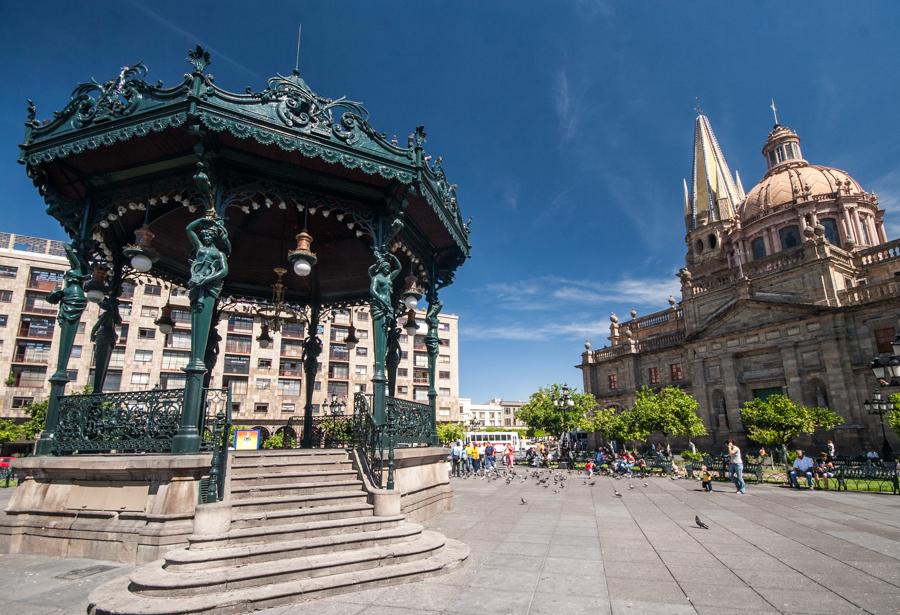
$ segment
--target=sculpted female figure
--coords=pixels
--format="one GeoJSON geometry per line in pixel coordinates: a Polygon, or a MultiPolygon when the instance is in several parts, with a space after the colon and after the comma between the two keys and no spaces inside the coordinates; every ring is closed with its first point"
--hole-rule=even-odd
{"type": "Polygon", "coordinates": [[[188,284],[189,294],[194,309],[202,311],[208,301],[214,302],[221,291],[224,279],[228,273],[227,258],[231,251],[231,245],[223,221],[217,218],[206,216],[188,224],[186,231],[194,250],[194,257],[191,263],[191,276],[188,284]]]}
{"type": "Polygon", "coordinates": [[[394,315],[392,297],[393,283],[401,270],[401,264],[395,256],[385,250],[377,250],[376,255],[376,261],[368,270],[371,281],[370,288],[372,299],[372,308],[373,318],[384,323],[390,322],[394,315]]]}
{"type": "Polygon", "coordinates": [[[64,288],[50,293],[45,300],[52,304],[60,303],[57,320],[61,327],[64,323],[77,324],[87,304],[86,298],[82,284],[87,275],[87,268],[70,245],[65,244],[64,248],[71,267],[64,275],[64,288]]]}

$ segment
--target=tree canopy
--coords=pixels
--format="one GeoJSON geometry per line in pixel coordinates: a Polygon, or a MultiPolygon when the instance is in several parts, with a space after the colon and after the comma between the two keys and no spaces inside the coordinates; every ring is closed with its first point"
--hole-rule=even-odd
{"type": "Polygon", "coordinates": [[[662,433],[667,440],[671,436],[685,436],[689,438],[706,435],[707,431],[697,412],[700,402],[677,386],[667,386],[656,392],[645,386],[637,391],[635,403],[630,412],[637,431],[646,434],[657,432],[662,433]]]}
{"type": "Polygon", "coordinates": [[[802,434],[812,434],[817,428],[830,429],[845,422],[842,417],[827,407],[810,407],[795,403],[786,395],[778,394],[745,402],[741,410],[741,419],[746,429],[748,438],[767,446],[779,445],[785,448],[795,438],[802,434]]]}
{"type": "Polygon", "coordinates": [[[592,395],[584,393],[570,392],[570,397],[573,402],[572,406],[559,406],[556,402],[562,398],[562,386],[558,384],[553,384],[548,387],[541,388],[530,396],[529,401],[517,412],[517,417],[528,425],[529,429],[536,431],[541,430],[558,437],[567,432],[579,429],[585,429],[590,427],[590,422],[586,417],[595,410],[596,400],[592,395]]]}
{"type": "Polygon", "coordinates": [[[900,393],[895,393],[888,398],[893,405],[893,407],[885,416],[886,419],[891,429],[900,437],[900,393]]]}
{"type": "Polygon", "coordinates": [[[439,442],[443,444],[447,444],[463,440],[465,436],[465,430],[461,423],[438,423],[436,429],[439,442]]]}

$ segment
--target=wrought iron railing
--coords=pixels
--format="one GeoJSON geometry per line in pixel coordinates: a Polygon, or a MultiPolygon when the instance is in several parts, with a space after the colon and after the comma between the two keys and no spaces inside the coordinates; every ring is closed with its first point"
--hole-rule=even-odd
{"type": "MultiPolygon", "coordinates": [[[[172,440],[179,428],[184,400],[184,389],[153,389],[140,391],[67,395],[59,397],[59,418],[52,445],[53,454],[68,454],[108,452],[127,453],[170,453],[172,440]]],[[[207,393],[207,411],[203,413],[198,428],[207,443],[205,450],[212,450],[210,428],[218,410],[210,410],[212,404],[219,404],[226,415],[230,416],[230,400],[226,389],[209,389],[207,393]]]]}
{"type": "Polygon", "coordinates": [[[431,446],[437,443],[432,408],[428,405],[388,396],[385,399],[385,419],[383,424],[379,425],[375,422],[372,410],[371,396],[358,392],[354,398],[354,414],[352,418],[353,441],[364,457],[370,477],[377,486],[384,486],[388,489],[394,489],[395,448],[402,447],[431,446]]]}
{"type": "Polygon", "coordinates": [[[201,481],[200,498],[200,503],[211,503],[223,500],[225,491],[228,453],[231,436],[232,418],[232,407],[229,387],[224,389],[206,389],[205,411],[203,415],[203,425],[200,432],[204,435],[202,449],[210,451],[212,455],[209,476],[201,481]]]}

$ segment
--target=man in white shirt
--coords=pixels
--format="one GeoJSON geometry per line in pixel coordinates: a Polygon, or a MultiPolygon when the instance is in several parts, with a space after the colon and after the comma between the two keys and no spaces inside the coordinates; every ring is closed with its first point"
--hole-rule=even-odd
{"type": "Polygon", "coordinates": [[[803,450],[797,450],[797,457],[794,462],[792,469],[789,473],[789,478],[791,486],[799,489],[800,487],[798,480],[798,476],[802,474],[805,475],[808,486],[811,490],[813,485],[813,471],[814,463],[812,459],[805,456],[803,450]]]}

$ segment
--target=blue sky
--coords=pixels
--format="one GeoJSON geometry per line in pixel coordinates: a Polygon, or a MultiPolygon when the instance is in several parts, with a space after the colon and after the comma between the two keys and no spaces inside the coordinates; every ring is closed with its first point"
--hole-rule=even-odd
{"type": "Polygon", "coordinates": [[[6,84],[0,93],[0,180],[4,188],[2,230],[61,238],[16,158],[23,131],[26,96],[35,99],[40,119],[63,107],[78,81],[112,78],[122,65],[142,60],[151,68],[149,79],[175,84],[186,70],[185,51],[199,41],[211,50],[217,83],[232,90],[263,87],[267,76],[293,68],[298,22],[303,24],[301,72],[312,88],[322,95],[363,100],[377,129],[404,137],[417,123],[427,126],[429,153],[443,155],[449,179],[458,185],[463,214],[473,217],[473,256],[444,295],[445,310],[461,315],[461,394],[480,402],[490,397],[525,398],[538,387],[555,381],[581,385],[578,362],[586,334],[597,347],[604,345],[611,310],[624,317],[633,306],[642,314],[665,307],[684,257],[681,179],[689,175],[695,98],[699,97],[733,170],[739,170],[747,190],[763,175],[761,147],[772,122],[769,101],[774,96],[782,122],[800,132],[807,160],[846,169],[888,209],[889,237],[900,236],[900,36],[900,3],[670,2],[539,1],[305,2],[51,2],[35,1],[0,5],[0,46],[6,84]]]}

